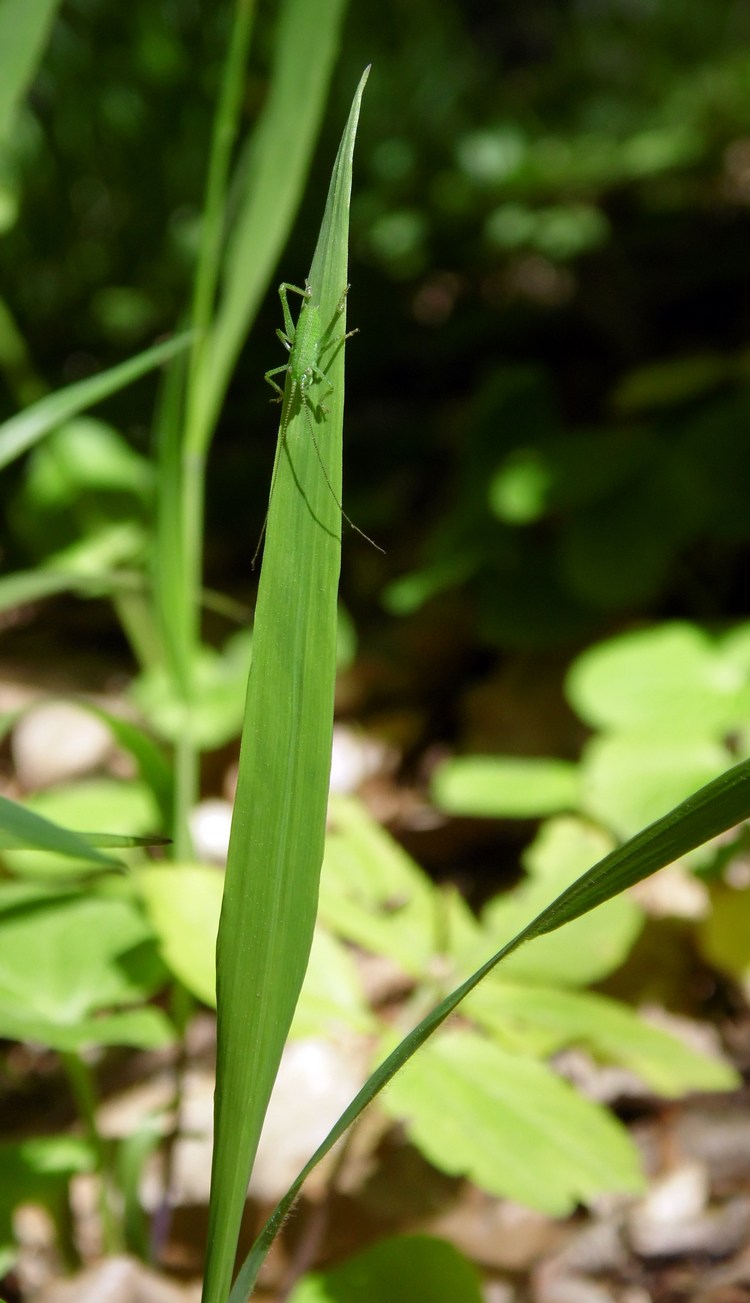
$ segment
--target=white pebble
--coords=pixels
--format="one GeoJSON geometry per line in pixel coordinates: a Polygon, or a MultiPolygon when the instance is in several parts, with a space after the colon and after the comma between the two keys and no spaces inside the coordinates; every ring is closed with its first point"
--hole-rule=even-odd
{"type": "Polygon", "coordinates": [[[50,701],[35,706],[20,718],[14,728],[11,741],[11,752],[18,780],[25,790],[32,791],[53,786],[94,771],[103,766],[112,754],[114,747],[111,733],[104,722],[79,705],[66,701],[50,701]]]}

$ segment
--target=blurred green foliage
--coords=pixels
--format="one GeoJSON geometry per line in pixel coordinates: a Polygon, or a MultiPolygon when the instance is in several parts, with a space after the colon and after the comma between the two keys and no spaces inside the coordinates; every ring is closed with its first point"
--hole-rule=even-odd
{"type": "MultiPolygon", "coordinates": [[[[366,61],[374,65],[360,141],[353,213],[352,316],[363,332],[350,351],[347,511],[388,549],[382,564],[349,539],[349,586],[374,595],[385,582],[387,608],[405,616],[449,589],[463,593],[469,635],[499,647],[560,643],[592,636],[616,615],[644,611],[706,618],[743,610],[742,573],[750,536],[746,503],[750,466],[741,435],[750,415],[747,339],[750,268],[750,6],[746,0],[531,1],[522,7],[390,0],[378,14],[352,5],[319,159],[329,158],[349,87],[366,61]]],[[[0,326],[6,409],[31,380],[54,385],[126,356],[180,319],[195,250],[208,134],[227,22],[226,7],[140,0],[117,10],[99,0],[67,0],[28,104],[0,161],[8,218],[0,258],[8,321],[0,326]],[[14,329],[29,346],[25,355],[11,346],[14,329]]],[[[240,562],[231,540],[251,509],[260,523],[272,452],[272,423],[258,379],[274,359],[272,295],[230,394],[212,486],[210,558],[226,572],[240,562]]],[[[262,5],[243,109],[249,123],[264,100],[275,7],[262,5]]],[[[151,396],[144,385],[118,399],[117,424],[133,446],[144,449],[151,396]]],[[[325,175],[317,166],[284,267],[302,269],[325,175]]],[[[30,558],[20,530],[7,544],[17,565],[30,558]]]]}

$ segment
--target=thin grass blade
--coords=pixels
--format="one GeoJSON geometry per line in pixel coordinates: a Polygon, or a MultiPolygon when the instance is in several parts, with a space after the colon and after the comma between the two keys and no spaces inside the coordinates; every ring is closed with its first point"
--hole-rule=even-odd
{"type": "Polygon", "coordinates": [[[47,396],[0,424],[0,470],[21,455],[48,433],[79,413],[91,407],[170,359],[187,347],[191,335],[186,332],[151,348],[124,362],[97,375],[78,382],[47,396]]]}
{"type": "Polygon", "coordinates": [[[326,370],[331,392],[325,391],[326,412],[317,407],[313,439],[310,408],[299,401],[287,376],[254,627],[253,663],[249,678],[237,789],[217,950],[218,1043],[214,1157],[209,1215],[209,1243],[202,1303],[227,1303],[247,1187],[266,1108],[307,965],[316,915],[329,783],[336,662],[344,376],[345,290],[347,285],[348,227],[353,148],[365,75],[357,91],[333,171],[327,204],[309,278],[311,298],[323,326],[335,331],[326,370]]]}
{"type": "Polygon", "coordinates": [[[524,942],[554,930],[594,908],[698,846],[750,817],[750,761],[743,762],[706,786],[593,866],[425,1017],[374,1072],[293,1183],[268,1220],[240,1270],[229,1298],[229,1303],[247,1303],[267,1253],[308,1175],[404,1064],[489,973],[524,942]]]}
{"type": "Polygon", "coordinates": [[[50,851],[63,856],[95,863],[110,868],[115,866],[117,862],[95,849],[85,834],[71,831],[0,795],[0,844],[6,848],[31,848],[50,851]]]}

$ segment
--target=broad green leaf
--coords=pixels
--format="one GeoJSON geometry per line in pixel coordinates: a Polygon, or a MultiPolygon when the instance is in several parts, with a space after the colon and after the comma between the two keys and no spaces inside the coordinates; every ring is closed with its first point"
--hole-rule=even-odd
{"type": "Polygon", "coordinates": [[[58,5],[60,0],[4,0],[0,7],[0,142],[9,137],[13,124],[14,115],[32,80],[46,43],[58,5]]]}
{"type": "Polygon", "coordinates": [[[453,1246],[445,1241],[425,1236],[400,1236],[384,1240],[337,1267],[305,1277],[296,1285],[289,1297],[289,1303],[356,1303],[445,1303],[483,1303],[478,1272],[453,1246]]]}
{"type": "MultiPolygon", "coordinates": [[[[503,971],[516,978],[536,984],[559,983],[565,986],[584,986],[603,979],[624,961],[641,929],[642,911],[631,898],[620,896],[558,931],[539,939],[533,947],[521,949],[507,960],[503,971]]],[[[613,839],[603,831],[572,817],[561,817],[544,822],[536,838],[523,854],[523,864],[532,872],[532,880],[523,882],[512,891],[497,895],[485,908],[482,915],[484,946],[518,930],[523,921],[533,916],[552,890],[561,890],[615,846],[613,839]]]]}
{"type": "MultiPolygon", "coordinates": [[[[224,877],[218,869],[202,865],[174,865],[160,867],[153,866],[138,872],[137,881],[165,964],[192,994],[209,1006],[215,1006],[215,953],[224,877]]],[[[308,966],[290,1034],[299,1037],[327,1034],[343,1025],[367,1034],[376,1026],[365,1005],[355,964],[347,950],[319,927],[315,934],[308,966]]]]}
{"type": "MultiPolygon", "coordinates": [[[[77,841],[90,829],[130,837],[147,834],[160,826],[159,813],[151,793],[141,784],[104,778],[95,778],[65,785],[34,794],[28,801],[29,812],[79,830],[77,841]]],[[[86,857],[71,849],[68,860],[62,861],[45,847],[37,850],[3,850],[3,861],[15,874],[57,877],[113,866],[115,862],[90,849],[86,857]]]]}
{"type": "Polygon", "coordinates": [[[183,334],[149,349],[129,360],[95,376],[78,382],[47,396],[0,424],[0,470],[21,455],[52,430],[63,424],[77,414],[93,406],[175,356],[187,347],[190,339],[189,334],[183,334]]]}
{"type": "Polygon", "coordinates": [[[373,953],[390,957],[406,972],[418,977],[422,976],[437,946],[436,894],[425,875],[403,850],[368,814],[360,802],[339,798],[331,802],[331,825],[327,834],[319,904],[320,918],[337,934],[373,953]]]}
{"type": "Polygon", "coordinates": [[[707,737],[649,736],[618,733],[596,737],[586,745],[581,761],[581,788],[580,805],[583,812],[603,823],[623,839],[668,811],[680,800],[726,770],[730,763],[730,755],[723,746],[707,737]]]}
{"type": "Polygon", "coordinates": [[[564,1216],[603,1192],[636,1192],[643,1188],[638,1152],[626,1132],[607,1111],[591,1103],[541,1063],[507,1054],[497,1046],[471,1031],[447,1031],[426,1046],[393,1081],[381,1105],[389,1115],[404,1122],[408,1137],[435,1166],[451,1174],[465,1176],[490,1193],[515,1200],[553,1216],[564,1216]]]}
{"type": "Polygon", "coordinates": [[[737,1074],[729,1064],[694,1050],[675,1037],[645,1021],[627,1006],[597,994],[521,984],[508,979],[509,966],[492,976],[467,997],[463,1010],[486,1030],[500,1036],[502,1045],[510,1028],[533,1028],[544,1033],[536,1047],[538,1053],[548,1055],[570,1045],[580,1045],[606,1061],[628,1068],[662,1096],[677,1097],[689,1091],[715,1091],[736,1088],[738,1081],[737,1074]]]}
{"type": "Polygon", "coordinates": [[[137,873],[137,883],[158,941],[161,955],[166,965],[191,993],[208,1006],[214,1006],[216,1002],[215,988],[216,982],[215,950],[223,888],[223,875],[219,869],[197,864],[173,864],[166,866],[152,866],[137,873]]]}
{"type": "Polygon", "coordinates": [[[302,1039],[306,1037],[335,1036],[344,1028],[363,1034],[371,1034],[378,1029],[377,1021],[369,1011],[365,1001],[357,968],[350,951],[322,927],[316,927],[307,970],[290,1030],[290,1038],[302,1039]]]}
{"type": "Polygon", "coordinates": [[[748,667],[740,665],[697,626],[685,623],[669,623],[629,633],[590,648],[575,660],[566,682],[566,694],[571,704],[588,724],[594,727],[638,733],[656,741],[688,736],[720,738],[737,723],[738,714],[749,714],[748,667]]]}
{"type": "Polygon", "coordinates": [[[522,861],[525,869],[535,878],[543,879],[551,886],[573,880],[614,848],[615,842],[611,835],[596,825],[574,816],[562,816],[546,820],[533,841],[523,852],[522,861]]]}
{"type": "Polygon", "coordinates": [[[155,1010],[137,1010],[112,1013],[113,1025],[107,1029],[107,1018],[103,1018],[101,1029],[95,1014],[139,1001],[153,993],[164,982],[165,973],[156,955],[151,932],[140,910],[127,897],[97,893],[72,893],[33,900],[0,914],[0,1035],[36,1040],[53,1048],[68,1049],[92,1043],[165,1043],[171,1038],[165,1018],[155,1010]]]}
{"type": "MultiPolygon", "coordinates": [[[[312,941],[324,844],[331,752],[337,645],[337,594],[340,564],[344,353],[343,340],[325,363],[330,390],[325,397],[326,412],[316,411],[317,439],[311,438],[311,414],[287,376],[254,625],[254,643],[217,953],[218,1034],[214,1156],[210,1199],[208,1253],[202,1303],[226,1303],[247,1187],[265,1111],[302,984],[312,941]]],[[[316,313],[321,330],[345,335],[349,211],[354,140],[366,73],[358,87],[333,171],[328,200],[308,280],[311,293],[303,311],[316,313]]]]}
{"type": "MultiPolygon", "coordinates": [[[[635,901],[621,895],[563,928],[538,940],[534,946],[523,948],[507,959],[502,972],[509,977],[541,985],[584,986],[603,979],[624,961],[641,928],[642,914],[635,901]]],[[[552,891],[563,889],[613,846],[612,838],[572,817],[560,817],[544,824],[535,840],[524,854],[524,864],[533,870],[533,877],[509,892],[502,893],[489,902],[481,914],[483,948],[517,932],[525,921],[534,916],[552,891]]]]}
{"type": "Polygon", "coordinates": [[[414,1028],[371,1076],[304,1167],[271,1214],[241,1268],[230,1294],[229,1303],[245,1303],[276,1235],[307,1176],[364,1110],[460,1004],[500,962],[526,942],[544,935],[581,916],[714,837],[750,817],[750,761],[745,761],[688,798],[685,802],[603,858],[548,905],[529,925],[510,940],[439,1004],[414,1028]]]}
{"type": "MultiPolygon", "coordinates": [[[[585,986],[602,979],[618,968],[627,956],[642,927],[642,913],[636,903],[626,896],[605,902],[593,911],[553,933],[540,938],[534,946],[523,948],[507,959],[503,971],[516,980],[545,985],[559,984],[565,987],[585,986]]],[[[524,924],[537,915],[552,890],[565,885],[565,879],[561,876],[554,882],[548,879],[523,884],[513,891],[496,897],[484,909],[481,920],[486,949],[519,931],[524,924]]]]}
{"type": "Polygon", "coordinates": [[[579,799],[579,779],[577,766],[561,760],[513,757],[467,757],[448,761],[437,770],[432,782],[432,797],[438,807],[448,813],[478,817],[517,818],[541,817],[576,807],[579,799]]]}
{"type": "MultiPolygon", "coordinates": [[[[58,856],[83,861],[94,868],[113,867],[116,862],[98,851],[81,835],[58,825],[34,810],[0,796],[0,848],[25,847],[34,848],[53,860],[54,865],[59,868],[58,856]]],[[[12,863],[12,857],[5,855],[6,861],[12,863]]],[[[65,869],[70,872],[70,863],[65,869]]]]}

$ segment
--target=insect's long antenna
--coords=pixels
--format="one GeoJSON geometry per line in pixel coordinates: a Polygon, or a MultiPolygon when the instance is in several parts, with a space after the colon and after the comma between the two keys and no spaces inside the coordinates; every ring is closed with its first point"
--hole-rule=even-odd
{"type": "MultiPolygon", "coordinates": [[[[251,560],[251,570],[254,571],[259,554],[265,537],[268,521],[269,512],[267,509],[263,524],[254,553],[251,560]]],[[[273,489],[273,476],[272,480],[271,493],[273,489]]]]}
{"type": "Polygon", "coordinates": [[[311,414],[309,401],[303,392],[303,405],[307,413],[309,429],[321,469],[330,492],[340,512],[342,517],[353,530],[378,551],[385,555],[384,549],[380,546],[354,523],[344,510],[332,484],[323,460],[315,432],[311,414]]]}

